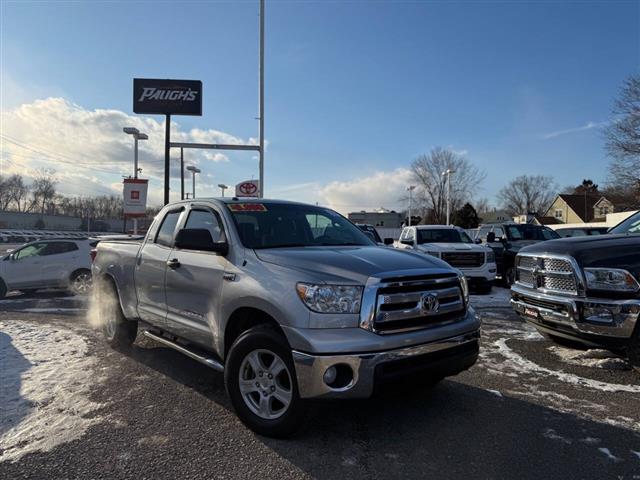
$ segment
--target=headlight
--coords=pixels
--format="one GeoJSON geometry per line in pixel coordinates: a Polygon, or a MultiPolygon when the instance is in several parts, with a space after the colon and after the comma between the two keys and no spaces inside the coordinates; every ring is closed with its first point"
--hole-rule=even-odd
{"type": "Polygon", "coordinates": [[[494,263],[495,261],[495,254],[492,249],[491,251],[486,252],[486,262],[489,263],[494,263]]]}
{"type": "Polygon", "coordinates": [[[463,274],[458,276],[460,283],[465,304],[466,305],[468,305],[469,301],[469,294],[468,283],[466,278],[463,274]]]}
{"type": "Polygon", "coordinates": [[[585,268],[584,271],[586,279],[587,288],[599,290],[609,290],[625,292],[635,292],[640,288],[640,284],[627,270],[621,269],[599,268],[585,268]]]}
{"type": "Polygon", "coordinates": [[[355,314],[359,313],[363,288],[362,286],[324,285],[318,285],[302,283],[298,283],[295,287],[300,298],[310,310],[320,313],[351,313],[355,314]]]}

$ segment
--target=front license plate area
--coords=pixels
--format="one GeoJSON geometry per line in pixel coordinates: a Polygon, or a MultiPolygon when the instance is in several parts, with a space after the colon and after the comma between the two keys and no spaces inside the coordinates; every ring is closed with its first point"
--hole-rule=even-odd
{"type": "Polygon", "coordinates": [[[535,309],[526,307],[524,310],[524,314],[529,317],[536,319],[540,318],[539,317],[539,314],[537,310],[535,309]]]}

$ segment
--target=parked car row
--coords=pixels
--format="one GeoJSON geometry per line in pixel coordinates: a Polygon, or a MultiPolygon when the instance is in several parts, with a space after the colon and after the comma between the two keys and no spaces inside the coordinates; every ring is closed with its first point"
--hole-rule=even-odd
{"type": "Polygon", "coordinates": [[[33,230],[5,230],[0,230],[0,244],[21,244],[43,239],[60,238],[77,239],[86,238],[99,235],[105,235],[109,233],[105,232],[68,231],[33,230]]]}

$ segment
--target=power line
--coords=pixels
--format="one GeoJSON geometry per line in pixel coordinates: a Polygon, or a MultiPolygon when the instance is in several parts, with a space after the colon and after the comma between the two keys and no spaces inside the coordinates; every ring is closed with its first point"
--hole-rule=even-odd
{"type": "MultiPolygon", "coordinates": [[[[69,183],[73,185],[78,186],[84,189],[90,190],[92,188],[101,190],[103,194],[108,195],[115,195],[118,193],[104,187],[100,185],[88,185],[85,183],[80,183],[72,180],[66,179],[59,183],[69,183]]],[[[8,159],[4,159],[9,163],[15,166],[15,167],[30,170],[37,173],[37,171],[29,166],[8,159]]]]}

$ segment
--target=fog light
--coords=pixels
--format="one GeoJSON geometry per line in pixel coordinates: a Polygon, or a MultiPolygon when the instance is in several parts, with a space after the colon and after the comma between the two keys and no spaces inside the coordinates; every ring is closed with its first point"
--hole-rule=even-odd
{"type": "Polygon", "coordinates": [[[325,372],[323,377],[325,384],[330,385],[334,383],[337,377],[337,370],[335,366],[333,366],[328,368],[325,372]]]}
{"type": "Polygon", "coordinates": [[[600,323],[604,323],[611,324],[614,322],[614,313],[610,309],[599,306],[585,306],[584,311],[584,315],[585,321],[600,323]]]}

